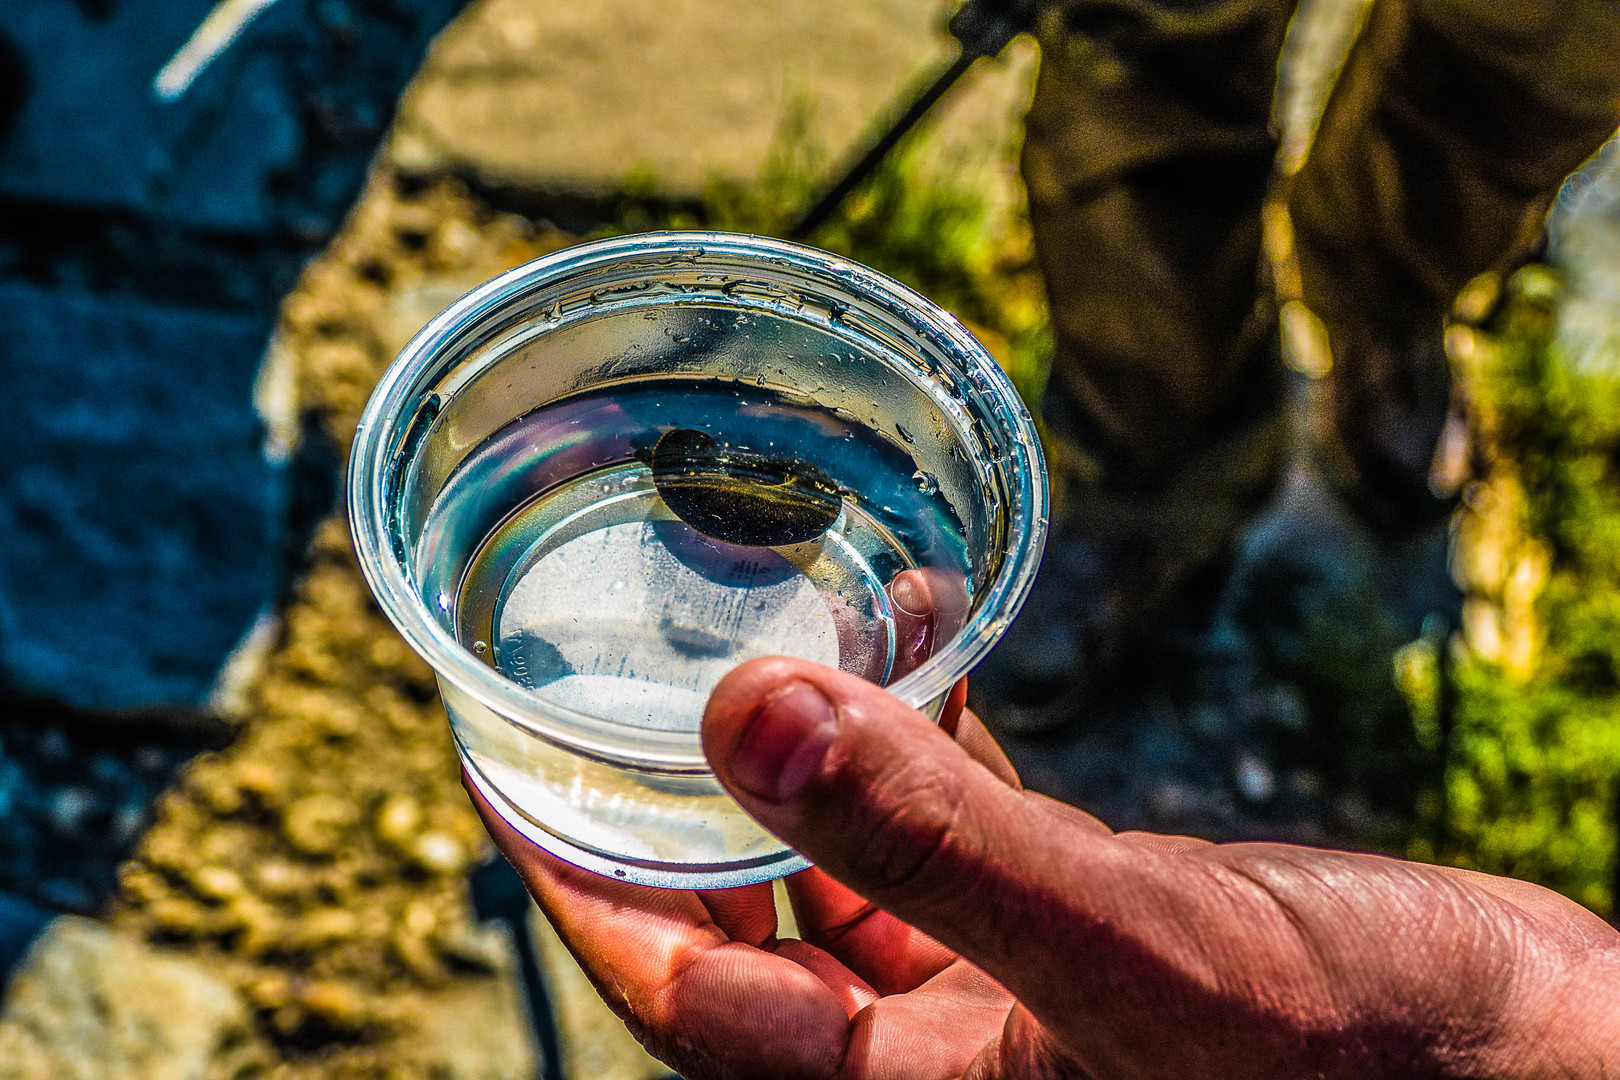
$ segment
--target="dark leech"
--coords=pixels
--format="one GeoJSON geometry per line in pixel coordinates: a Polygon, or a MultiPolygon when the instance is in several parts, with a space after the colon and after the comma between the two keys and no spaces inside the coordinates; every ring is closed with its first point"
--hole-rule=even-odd
{"type": "Polygon", "coordinates": [[[666,505],[681,521],[704,535],[730,544],[773,547],[810,542],[822,536],[837,520],[843,505],[838,487],[828,476],[808,463],[722,443],[701,430],[682,428],[664,433],[651,453],[652,480],[666,505]]]}

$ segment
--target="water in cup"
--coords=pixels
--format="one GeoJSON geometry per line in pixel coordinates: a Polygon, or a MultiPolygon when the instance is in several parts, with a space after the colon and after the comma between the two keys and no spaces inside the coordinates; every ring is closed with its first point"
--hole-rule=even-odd
{"type": "Polygon", "coordinates": [[[709,691],[728,670],[758,655],[789,655],[840,668],[884,685],[918,659],[905,653],[887,587],[902,570],[923,569],[965,601],[970,591],[965,531],[932,477],[921,470],[905,446],[848,417],[749,383],[666,379],[607,387],[548,404],[508,423],[469,454],[446,483],[428,513],[417,553],[424,594],[445,612],[465,648],[549,703],[629,725],[696,731],[709,691]]]}

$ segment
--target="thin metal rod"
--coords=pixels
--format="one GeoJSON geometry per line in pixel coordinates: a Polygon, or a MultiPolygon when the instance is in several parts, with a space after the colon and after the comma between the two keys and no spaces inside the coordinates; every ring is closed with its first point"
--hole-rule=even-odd
{"type": "Polygon", "coordinates": [[[980,54],[960,50],[954,61],[938,74],[904,112],[864,153],[799,219],[787,233],[789,239],[804,239],[827,220],[850,192],[872,173],[888,153],[972,65],[980,54]]]}
{"type": "Polygon", "coordinates": [[[531,1026],[541,1060],[539,1073],[541,1080],[565,1080],[559,1037],[553,1007],[539,963],[538,945],[529,922],[530,914],[526,909],[511,914],[508,923],[516,940],[521,980],[529,1009],[531,1026]]]}

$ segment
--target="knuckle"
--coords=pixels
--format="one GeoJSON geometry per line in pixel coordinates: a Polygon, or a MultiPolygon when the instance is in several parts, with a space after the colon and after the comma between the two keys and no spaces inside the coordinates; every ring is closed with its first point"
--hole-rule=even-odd
{"type": "Polygon", "coordinates": [[[888,892],[925,893],[948,887],[957,876],[953,865],[957,838],[966,807],[961,796],[941,770],[920,763],[898,775],[886,776],[859,805],[847,835],[849,869],[870,887],[888,892]]]}

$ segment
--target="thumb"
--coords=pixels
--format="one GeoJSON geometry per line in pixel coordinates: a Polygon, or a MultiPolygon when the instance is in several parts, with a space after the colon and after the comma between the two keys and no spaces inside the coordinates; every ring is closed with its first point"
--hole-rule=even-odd
{"type": "Polygon", "coordinates": [[[1006,785],[918,712],[864,679],[803,661],[769,657],[740,666],[714,688],[701,730],[706,755],[718,778],[754,818],[837,880],[986,968],[1014,993],[1049,969],[1053,934],[1067,917],[1050,902],[1065,895],[1070,866],[1090,848],[1106,864],[1116,847],[1101,824],[1054,812],[1045,802],[1006,785]]]}

